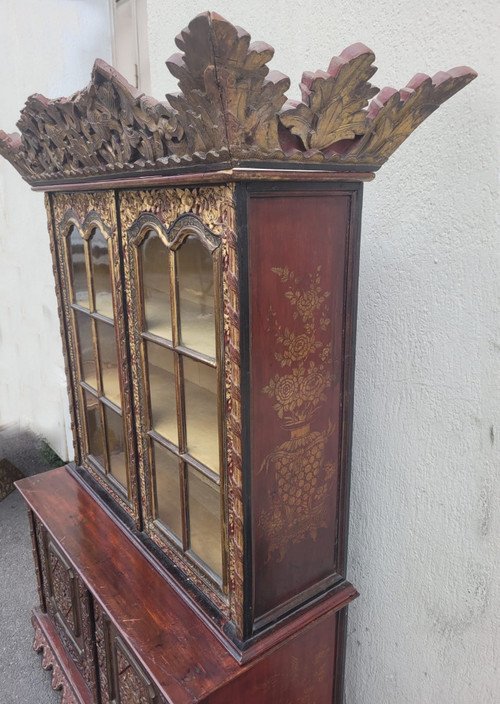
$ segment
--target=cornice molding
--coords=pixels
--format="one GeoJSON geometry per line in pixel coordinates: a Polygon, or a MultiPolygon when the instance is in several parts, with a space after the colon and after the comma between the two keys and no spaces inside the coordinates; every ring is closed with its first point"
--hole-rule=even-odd
{"type": "Polygon", "coordinates": [[[419,73],[402,90],[374,88],[369,81],[376,70],[374,53],[362,44],[354,44],[332,59],[326,71],[304,72],[301,83],[302,101],[287,101],[285,93],[291,84],[288,77],[267,67],[275,51],[263,42],[250,43],[250,34],[214,13],[205,13],[194,18],[175,40],[182,54],[174,54],[166,63],[182,91],[160,102],[137,91],[117,71],[103,61],[96,60],[89,86],[67,98],[51,100],[37,94],[28,98],[18,123],[20,134],[0,134],[0,154],[10,161],[28,183],[39,184],[110,175],[169,173],[200,168],[226,168],[250,165],[265,169],[283,165],[345,171],[375,171],[433,111],[477,76],[471,68],[461,67],[431,77],[419,73]]]}

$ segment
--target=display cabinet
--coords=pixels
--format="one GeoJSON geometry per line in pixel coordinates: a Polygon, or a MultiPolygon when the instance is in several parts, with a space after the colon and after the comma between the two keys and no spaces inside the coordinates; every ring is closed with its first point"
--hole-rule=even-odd
{"type": "Polygon", "coordinates": [[[19,123],[21,135],[0,135],[0,149],[35,190],[45,191],[73,427],[75,460],[67,466],[17,483],[29,507],[40,602],[34,611],[35,647],[54,671],[53,686],[62,688],[64,701],[126,704],[171,702],[320,704],[341,703],[347,604],[358,594],[346,578],[346,563],[357,290],[362,187],[403,140],[437,106],[476,76],[464,67],[430,78],[420,74],[402,91],[372,88],[373,53],[356,44],[331,61],[328,71],[303,74],[303,102],[286,102],[287,77],[267,70],[273,49],[262,43],[250,45],[248,35],[213,13],[198,16],[176,40],[181,52],[167,62],[182,91],[160,103],[135,91],[110,67],[97,60],[89,87],[67,99],[29,98],[19,123]]]}

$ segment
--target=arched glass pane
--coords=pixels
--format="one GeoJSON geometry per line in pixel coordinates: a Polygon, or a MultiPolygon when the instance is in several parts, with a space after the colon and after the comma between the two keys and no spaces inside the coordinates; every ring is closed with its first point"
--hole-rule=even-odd
{"type": "Polygon", "coordinates": [[[90,239],[90,246],[95,310],[106,317],[113,319],[113,303],[108,242],[104,237],[99,229],[95,228],[90,239]]]}
{"type": "Polygon", "coordinates": [[[187,452],[214,471],[219,473],[219,444],[218,421],[217,392],[217,376],[216,369],[184,357],[183,362],[187,448],[187,452]]]}
{"type": "Polygon", "coordinates": [[[172,340],[170,294],[169,251],[156,232],[150,231],[142,242],[139,248],[141,262],[144,303],[144,322],[146,330],[168,340],[172,340]]]}
{"type": "Polygon", "coordinates": [[[176,404],[174,364],[174,356],[172,351],[154,343],[146,342],[148,365],[152,420],[152,427],[161,435],[176,445],[178,444],[178,432],[176,404]]]}
{"type": "Polygon", "coordinates": [[[84,241],[80,235],[76,227],[72,226],[67,239],[68,247],[68,256],[71,274],[72,294],[72,302],[89,309],[89,301],[86,266],[85,256],[84,241]]]}
{"type": "Polygon", "coordinates": [[[190,234],[176,252],[178,272],[180,319],[180,337],[183,345],[214,358],[215,354],[214,280],[212,255],[201,243],[196,236],[190,234]]]}
{"type": "Polygon", "coordinates": [[[219,487],[190,467],[188,473],[188,485],[190,532],[190,548],[197,555],[218,575],[222,575],[221,519],[220,514],[220,498],[219,487]]]}
{"type": "Polygon", "coordinates": [[[174,454],[156,442],[153,442],[153,448],[156,483],[156,495],[157,517],[180,539],[182,539],[182,529],[181,506],[179,471],[179,460],[174,454]]]}

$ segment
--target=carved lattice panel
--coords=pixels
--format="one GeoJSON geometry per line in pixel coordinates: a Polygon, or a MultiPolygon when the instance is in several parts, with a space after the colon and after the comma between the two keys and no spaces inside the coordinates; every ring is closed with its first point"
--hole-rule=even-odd
{"type": "Polygon", "coordinates": [[[40,549],[41,573],[47,612],[57,632],[66,651],[84,678],[96,698],[97,695],[97,678],[94,660],[94,640],[91,611],[91,596],[72,566],[54,543],[42,525],[35,520],[35,529],[40,549]]]}
{"type": "Polygon", "coordinates": [[[98,664],[102,704],[166,704],[164,698],[160,696],[142,668],[116,631],[100,605],[95,602],[95,626],[98,664]]]}

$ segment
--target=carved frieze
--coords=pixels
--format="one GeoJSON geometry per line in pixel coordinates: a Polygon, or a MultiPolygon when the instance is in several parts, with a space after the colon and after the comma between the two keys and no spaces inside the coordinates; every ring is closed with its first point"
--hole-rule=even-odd
{"type": "Polygon", "coordinates": [[[332,59],[326,71],[304,72],[301,83],[302,102],[285,100],[290,81],[285,75],[267,68],[275,50],[263,42],[250,43],[250,34],[214,13],[205,13],[194,18],[175,40],[180,51],[167,61],[168,68],[176,78],[181,92],[160,103],[134,89],[116,70],[97,59],[89,86],[67,98],[51,100],[37,94],[29,97],[18,122],[20,134],[0,134],[0,154],[10,161],[27,181],[34,184],[116,174],[168,172],[181,167],[214,164],[230,166],[291,162],[317,164],[322,168],[373,170],[381,166],[419,124],[445,101],[476,77],[475,71],[463,66],[431,77],[419,73],[401,90],[386,88],[380,91],[368,82],[376,70],[373,52],[362,44],[354,44],[332,59]]]}

